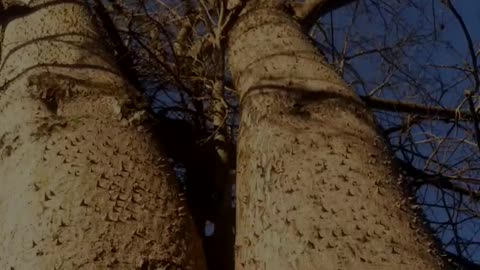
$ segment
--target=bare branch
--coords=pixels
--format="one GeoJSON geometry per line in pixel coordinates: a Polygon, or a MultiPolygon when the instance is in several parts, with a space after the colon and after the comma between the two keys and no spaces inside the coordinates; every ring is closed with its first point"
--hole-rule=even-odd
{"type": "Polygon", "coordinates": [[[307,0],[303,3],[298,3],[293,6],[295,16],[297,19],[305,29],[310,29],[318,18],[324,14],[344,6],[351,3],[356,0],[307,0]]]}
{"type": "Polygon", "coordinates": [[[467,97],[470,110],[473,115],[474,126],[476,142],[477,142],[477,145],[480,149],[480,132],[478,114],[477,116],[472,96],[472,92],[470,91],[466,91],[465,94],[466,98],[467,97]]]}
{"type": "Polygon", "coordinates": [[[402,169],[405,170],[407,175],[413,179],[413,182],[407,184],[414,188],[418,188],[423,185],[432,185],[438,188],[450,190],[468,196],[473,200],[480,200],[480,192],[472,190],[466,185],[461,185],[460,183],[468,182],[469,180],[465,181],[461,178],[450,177],[440,174],[429,174],[422,170],[418,169],[407,163],[403,161],[397,159],[396,161],[400,164],[402,169]]]}
{"type": "Polygon", "coordinates": [[[361,99],[370,107],[374,109],[387,110],[385,111],[401,112],[414,114],[440,118],[456,120],[471,121],[473,117],[472,113],[468,111],[460,111],[455,109],[451,109],[434,106],[430,106],[411,103],[396,101],[385,100],[366,96],[361,96],[361,99]]]}
{"type": "Polygon", "coordinates": [[[459,23],[461,27],[466,39],[467,39],[468,46],[471,58],[473,71],[472,74],[474,78],[475,84],[475,89],[474,89],[477,94],[480,89],[480,80],[478,67],[476,55],[473,45],[473,41],[465,23],[462,17],[453,5],[451,1],[452,0],[447,0],[442,2],[444,2],[444,3],[447,7],[453,14],[459,23]]]}

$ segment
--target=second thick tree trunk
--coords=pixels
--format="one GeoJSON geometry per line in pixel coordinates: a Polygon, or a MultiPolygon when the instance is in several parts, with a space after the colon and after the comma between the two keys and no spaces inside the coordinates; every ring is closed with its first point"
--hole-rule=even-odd
{"type": "Polygon", "coordinates": [[[237,212],[236,269],[302,270],[357,269],[440,269],[438,257],[429,253],[428,238],[416,230],[411,211],[405,209],[400,189],[396,184],[399,175],[389,161],[389,154],[377,132],[372,116],[354,93],[322,58],[298,25],[287,14],[273,6],[253,8],[240,18],[229,37],[229,64],[241,101],[242,108],[237,161],[237,212]]]}

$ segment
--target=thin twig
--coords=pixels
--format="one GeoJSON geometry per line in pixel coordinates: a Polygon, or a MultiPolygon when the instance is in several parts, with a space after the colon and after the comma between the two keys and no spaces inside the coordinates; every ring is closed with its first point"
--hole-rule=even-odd
{"type": "Polygon", "coordinates": [[[468,100],[470,110],[473,117],[475,135],[478,148],[480,149],[480,134],[479,121],[475,108],[472,96],[472,92],[470,91],[466,91],[465,94],[468,100]]]}
{"type": "Polygon", "coordinates": [[[476,55],[474,48],[473,42],[470,34],[464,21],[462,17],[455,8],[452,3],[451,0],[444,0],[443,2],[451,11],[459,23],[466,38],[469,49],[470,54],[473,67],[472,66],[473,70],[472,73],[474,77],[475,84],[474,91],[476,93],[478,93],[480,86],[480,80],[478,67],[476,55]]]}

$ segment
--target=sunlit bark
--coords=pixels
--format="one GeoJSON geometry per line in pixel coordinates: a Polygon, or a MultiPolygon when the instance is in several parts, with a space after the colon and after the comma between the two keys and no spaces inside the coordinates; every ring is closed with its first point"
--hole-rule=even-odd
{"type": "Polygon", "coordinates": [[[152,130],[143,117],[146,113],[132,105],[132,89],[114,66],[110,55],[105,51],[82,1],[46,1],[34,7],[29,7],[24,15],[9,22],[6,26],[1,49],[0,81],[1,85],[0,102],[0,269],[165,269],[205,269],[200,242],[163,155],[152,139],[152,130]]]}

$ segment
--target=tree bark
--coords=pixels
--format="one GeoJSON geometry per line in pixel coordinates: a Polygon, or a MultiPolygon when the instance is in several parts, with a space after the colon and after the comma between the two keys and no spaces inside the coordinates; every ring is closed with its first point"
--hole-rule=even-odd
{"type": "Polygon", "coordinates": [[[419,226],[402,193],[402,188],[398,183],[399,175],[390,159],[390,154],[377,131],[371,114],[352,90],[323,59],[292,17],[283,11],[280,5],[250,1],[251,6],[238,20],[229,35],[229,65],[242,106],[237,158],[237,208],[236,269],[303,269],[440,269],[442,264],[429,237],[419,226]]]}
{"type": "Polygon", "coordinates": [[[132,106],[134,102],[131,88],[113,65],[113,60],[103,47],[82,1],[39,1],[22,16],[3,23],[4,38],[1,45],[0,66],[0,231],[0,269],[206,269],[200,241],[163,154],[152,140],[152,130],[143,117],[146,112],[132,106]]]}

